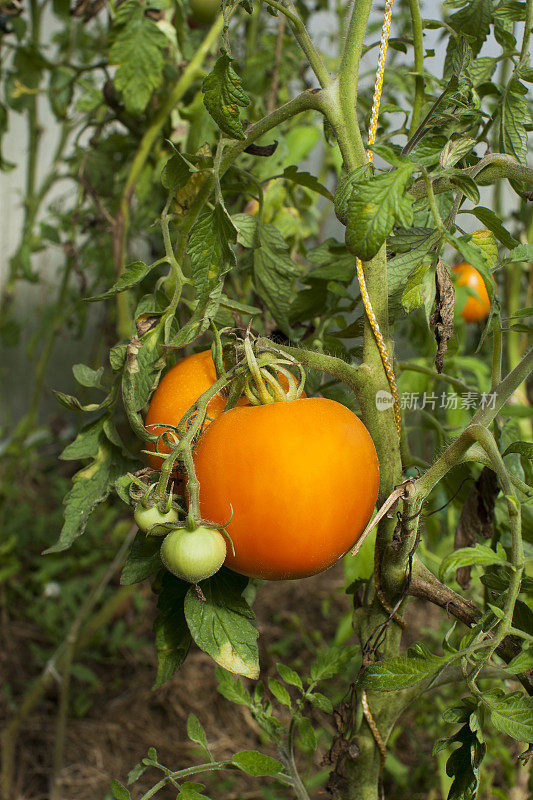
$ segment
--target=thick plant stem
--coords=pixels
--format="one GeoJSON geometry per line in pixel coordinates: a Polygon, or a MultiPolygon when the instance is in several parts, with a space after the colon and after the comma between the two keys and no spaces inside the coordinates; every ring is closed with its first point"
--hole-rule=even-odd
{"type": "MultiPolygon", "coordinates": [[[[207,34],[204,40],[187,66],[167,99],[144,134],[132,163],[122,194],[114,226],[113,237],[113,249],[115,269],[117,277],[123,272],[126,265],[126,251],[131,202],[136,189],[137,183],[155,142],[171,112],[189,88],[202,73],[202,64],[220,35],[223,25],[223,17],[219,16],[207,34]]],[[[129,338],[132,324],[129,303],[129,296],[126,291],[117,295],[117,331],[119,338],[129,338]]]]}
{"type": "MultiPolygon", "coordinates": [[[[346,169],[350,170],[365,163],[366,155],[361,136],[356,113],[359,67],[368,20],[373,0],[354,0],[337,80],[338,84],[338,101],[348,140],[358,156],[358,163],[352,164],[346,162],[346,158],[343,151],[346,169]]],[[[332,125],[336,128],[335,122],[331,120],[332,125]]]]}

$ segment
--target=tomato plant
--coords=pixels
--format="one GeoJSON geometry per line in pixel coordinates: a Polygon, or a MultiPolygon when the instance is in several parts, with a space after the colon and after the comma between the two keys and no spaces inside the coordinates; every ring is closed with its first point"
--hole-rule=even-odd
{"type": "Polygon", "coordinates": [[[227,553],[226,566],[251,577],[273,580],[305,577],[322,571],[332,565],[355,543],[369,520],[376,501],[379,483],[379,468],[374,445],[365,427],[353,413],[335,401],[319,398],[310,398],[289,402],[234,409],[219,417],[200,438],[194,453],[196,473],[200,483],[200,509],[203,517],[222,523],[232,517],[227,526],[236,554],[227,553]]]}
{"type": "MultiPolygon", "coordinates": [[[[252,691],[226,675],[219,680],[225,696],[246,706],[280,759],[252,752],[217,763],[208,750],[208,768],[272,778],[285,796],[306,800],[324,778],[323,766],[301,768],[300,750],[326,757],[329,794],[344,800],[402,799],[421,792],[402,745],[423,740],[427,796],[462,800],[509,795],[523,781],[518,769],[495,767],[494,740],[526,760],[531,753],[531,589],[532,585],[531,348],[533,225],[528,139],[532,126],[530,51],[533,1],[452,0],[428,16],[417,0],[393,6],[364,0],[294,4],[291,0],[224,1],[219,15],[204,3],[136,0],[114,3],[9,2],[0,19],[3,59],[0,135],[22,114],[27,128],[25,191],[20,239],[9,265],[0,325],[4,341],[17,339],[15,288],[42,281],[49,306],[12,360],[24,365],[35,356],[34,376],[23,418],[7,425],[1,453],[9,468],[4,494],[11,504],[20,464],[39,462],[39,446],[80,464],[66,497],[63,529],[47,557],[74,547],[97,506],[140,521],[120,578],[125,586],[150,579],[156,599],[157,688],[179,670],[193,643],[227,671],[256,681],[262,669],[253,605],[255,593],[267,592],[274,607],[281,578],[305,578],[314,600],[322,579],[311,576],[335,564],[356,541],[362,549],[335,567],[352,611],[305,676],[286,664],[252,691]],[[56,396],[66,415],[59,425],[42,426],[56,339],[84,352],[72,367],[80,396],[61,372],[56,396]],[[421,739],[400,729],[423,694],[445,713],[421,739]],[[465,305],[464,320],[489,318],[483,330],[455,323],[455,291],[470,275],[478,281],[465,305]],[[345,682],[329,699],[315,687],[331,675],[345,682]],[[177,464],[184,483],[173,487],[184,519],[167,506],[177,464]],[[72,442],[64,446],[75,413],[90,416],[72,442]],[[226,526],[236,550],[222,562],[221,528],[226,526]],[[422,626],[409,611],[414,599],[423,604],[422,626]],[[137,505],[147,485],[154,486],[148,509],[137,505]],[[311,706],[330,718],[320,733],[311,706]],[[44,147],[43,131],[54,128],[55,148],[44,147]],[[170,531],[162,547],[150,522],[170,531]],[[57,274],[43,274],[51,255],[57,258],[57,274]],[[189,10],[202,24],[187,24],[189,10]],[[42,26],[53,18],[53,36],[42,26]]],[[[51,797],[59,795],[70,676],[78,641],[65,643],[51,797]]],[[[15,740],[35,696],[23,697],[2,742],[2,792],[13,796],[15,740]]],[[[149,761],[169,787],[191,773],[162,767],[153,751],[149,761]]],[[[190,737],[206,751],[207,739],[193,719],[190,737]]],[[[203,785],[184,781],[180,794],[202,795],[203,785]]],[[[24,295],[22,322],[34,324],[24,295]]],[[[114,784],[115,797],[129,797],[129,788],[114,784]]],[[[143,780],[145,761],[132,773],[143,780]]],[[[320,640],[310,621],[309,641],[320,640]]],[[[47,688],[51,668],[37,685],[47,688]]]]}
{"type": "Polygon", "coordinates": [[[168,533],[161,546],[161,557],[163,564],[172,574],[181,579],[195,584],[212,576],[221,568],[226,557],[226,543],[222,534],[217,529],[201,526],[191,531],[183,528],[168,533]]]}
{"type": "Polygon", "coordinates": [[[471,264],[466,263],[462,263],[452,268],[452,272],[455,276],[457,285],[467,287],[473,291],[474,295],[469,295],[461,312],[461,316],[465,321],[470,323],[481,321],[487,317],[490,310],[490,301],[485,284],[481,275],[471,264]]]}

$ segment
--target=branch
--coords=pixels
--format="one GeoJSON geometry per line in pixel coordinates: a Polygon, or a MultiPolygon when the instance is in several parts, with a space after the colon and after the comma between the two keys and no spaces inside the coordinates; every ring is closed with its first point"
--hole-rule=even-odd
{"type": "MultiPolygon", "coordinates": [[[[488,185],[503,177],[512,180],[522,181],[533,186],[533,169],[521,164],[508,154],[493,153],[486,156],[474,166],[461,170],[464,174],[476,179],[476,183],[481,186],[488,185]]],[[[435,194],[456,189],[450,178],[442,177],[431,182],[435,194]]],[[[424,180],[420,179],[414,183],[410,190],[411,194],[417,199],[427,196],[427,188],[424,180]]]]}
{"type": "Polygon", "coordinates": [[[415,492],[419,498],[425,498],[440,481],[458,462],[477,439],[475,429],[479,426],[487,426],[491,423],[514,392],[533,370],[533,346],[517,367],[508,374],[494,393],[495,400],[494,405],[488,406],[476,412],[470,423],[460,436],[448,447],[444,453],[415,484],[415,492]]]}
{"type": "Polygon", "coordinates": [[[411,121],[407,138],[411,138],[419,126],[420,122],[421,113],[424,101],[424,56],[423,33],[423,24],[420,11],[419,0],[409,0],[409,4],[412,24],[414,55],[415,81],[415,93],[411,121]]]}
{"type": "Polygon", "coordinates": [[[481,392],[474,390],[461,380],[445,373],[437,373],[436,370],[430,368],[423,365],[416,364],[409,362],[399,361],[396,365],[400,371],[410,371],[420,373],[432,378],[435,380],[441,380],[447,383],[454,388],[463,393],[477,394],[481,396],[481,392]]]}
{"type": "MultiPolygon", "coordinates": [[[[469,627],[476,625],[482,615],[481,611],[470,601],[462,597],[437,579],[435,575],[415,556],[413,563],[412,577],[407,592],[410,596],[429,601],[438,606],[469,627]]],[[[519,641],[510,636],[506,636],[497,646],[496,652],[507,664],[521,652],[521,645],[519,641]]],[[[528,674],[523,673],[516,676],[529,694],[533,695],[533,684],[528,674]]]]}
{"type": "Polygon", "coordinates": [[[263,0],[270,6],[282,13],[288,20],[294,35],[297,41],[305,55],[322,88],[329,86],[332,82],[331,77],[325,65],[321,56],[314,46],[309,36],[307,29],[298,14],[296,8],[290,0],[286,0],[285,4],[271,0],[263,0]]]}

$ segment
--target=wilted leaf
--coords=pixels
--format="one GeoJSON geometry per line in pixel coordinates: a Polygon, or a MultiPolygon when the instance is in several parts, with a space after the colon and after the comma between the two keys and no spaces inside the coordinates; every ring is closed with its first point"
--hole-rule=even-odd
{"type": "Polygon", "coordinates": [[[435,360],[435,366],[438,373],[442,373],[448,341],[453,336],[454,327],[455,290],[449,273],[443,262],[439,259],[436,266],[435,279],[436,292],[435,297],[435,309],[430,319],[430,326],[434,328],[435,337],[437,344],[437,352],[435,360]]]}

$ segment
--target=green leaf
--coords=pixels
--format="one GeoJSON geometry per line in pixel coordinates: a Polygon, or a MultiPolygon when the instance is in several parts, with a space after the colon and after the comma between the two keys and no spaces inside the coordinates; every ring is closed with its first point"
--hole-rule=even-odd
{"type": "Polygon", "coordinates": [[[476,183],[471,177],[459,171],[457,171],[450,175],[450,182],[460,190],[465,196],[468,199],[475,204],[479,203],[480,197],[480,193],[476,183]]]}
{"type": "Polygon", "coordinates": [[[466,36],[471,47],[474,57],[478,54],[489,33],[492,19],[492,9],[493,5],[492,0],[470,0],[463,7],[449,18],[448,23],[454,30],[462,36],[466,36]]]}
{"type": "Polygon", "coordinates": [[[379,250],[392,230],[395,223],[407,227],[411,226],[413,213],[413,198],[405,192],[415,167],[412,163],[405,163],[392,172],[379,175],[354,184],[347,208],[346,244],[349,250],[364,261],[370,260],[379,250]]]}
{"type": "Polygon", "coordinates": [[[355,260],[353,256],[344,245],[332,238],[328,238],[317,247],[307,252],[307,258],[312,264],[318,267],[307,273],[304,280],[318,280],[339,281],[345,283],[351,283],[355,275],[355,260]]]}
{"type": "Polygon", "coordinates": [[[277,680],[275,678],[269,677],[268,680],[268,685],[269,689],[276,699],[281,703],[286,706],[290,708],[291,706],[291,701],[290,696],[286,688],[277,680]]]}
{"type": "Polygon", "coordinates": [[[95,507],[108,497],[113,481],[129,467],[117,449],[108,443],[101,441],[95,460],[74,475],[72,487],[64,499],[65,509],[65,520],[57,543],[44,552],[53,553],[68,549],[71,545],[84,531],[90,516],[95,507]]]}
{"type": "Polygon", "coordinates": [[[197,645],[208,654],[221,666],[232,673],[255,679],[259,674],[257,639],[258,633],[251,621],[255,616],[241,594],[244,587],[242,577],[223,569],[209,580],[201,582],[201,586],[205,599],[200,599],[194,588],[190,588],[185,599],[185,615],[190,632],[197,645]]]}
{"type": "Polygon", "coordinates": [[[462,137],[460,138],[449,141],[440,154],[440,165],[443,169],[447,169],[453,167],[466,155],[471,152],[477,140],[469,137],[462,137]]]}
{"type": "Polygon", "coordinates": [[[272,225],[262,225],[259,229],[259,238],[261,246],[254,250],[254,264],[253,273],[255,290],[261,298],[279,326],[286,334],[290,334],[288,315],[295,279],[298,274],[298,269],[291,259],[288,245],[278,229],[272,225]]]}
{"type": "Polygon", "coordinates": [[[512,443],[507,447],[502,455],[505,456],[511,453],[518,453],[522,456],[530,460],[533,460],[533,443],[521,441],[517,441],[512,443]]]}
{"type": "Polygon", "coordinates": [[[326,187],[321,184],[315,176],[307,172],[300,171],[296,165],[292,165],[285,168],[283,172],[283,176],[294,183],[312,190],[329,200],[333,200],[333,196],[326,187]]]}
{"type": "Polygon", "coordinates": [[[241,121],[239,117],[240,109],[248,106],[251,102],[243,89],[242,80],[231,65],[235,62],[227,53],[223,53],[216,62],[212,72],[203,81],[204,102],[205,106],[212,117],[222,131],[228,136],[238,139],[245,139],[241,121]]]}
{"type": "Polygon", "coordinates": [[[187,734],[189,739],[193,742],[199,745],[209,754],[209,750],[206,733],[203,727],[197,717],[191,713],[187,720],[187,734]]]}
{"type": "Polygon", "coordinates": [[[283,680],[290,685],[294,686],[303,691],[303,686],[302,681],[298,673],[289,667],[281,663],[277,663],[276,666],[278,672],[283,680]]]}
{"type": "Polygon", "coordinates": [[[105,417],[102,417],[81,429],[74,441],[65,447],[59,457],[63,460],[75,460],[87,458],[95,459],[97,455],[102,435],[105,417]]]}
{"type": "Polygon", "coordinates": [[[217,203],[214,210],[203,213],[192,227],[187,250],[191,260],[193,282],[198,300],[204,299],[209,292],[225,273],[236,264],[235,256],[231,246],[237,242],[237,230],[222,204],[217,203]]]}
{"type": "Polygon", "coordinates": [[[468,72],[475,87],[476,87],[483,83],[490,81],[498,63],[498,59],[491,57],[477,57],[468,65],[468,72]]]}
{"type": "Polygon", "coordinates": [[[527,90],[517,78],[511,78],[505,89],[499,108],[499,129],[500,151],[512,155],[520,162],[525,164],[528,150],[528,136],[526,127],[532,123],[527,101],[527,90]]]}
{"type": "Polygon", "coordinates": [[[529,262],[533,261],[533,244],[517,244],[511,251],[508,256],[503,262],[504,264],[525,262],[529,262]]]}
{"type": "Polygon", "coordinates": [[[358,655],[358,648],[355,646],[332,646],[320,651],[312,665],[310,671],[310,676],[313,682],[317,682],[331,678],[343,672],[350,661],[358,655]]]}
{"type": "Polygon", "coordinates": [[[241,681],[224,669],[216,666],[215,673],[218,683],[218,691],[227,699],[233,703],[246,706],[251,708],[253,704],[250,693],[244,687],[241,681]]]}
{"type": "Polygon", "coordinates": [[[439,573],[440,579],[444,581],[451,577],[458,568],[473,565],[486,566],[496,564],[505,564],[507,561],[505,552],[500,545],[497,552],[493,551],[488,545],[478,544],[474,547],[467,547],[456,550],[443,559],[440,566],[439,573]]]}
{"type": "Polygon", "coordinates": [[[51,73],[49,87],[49,99],[53,112],[58,119],[63,119],[65,118],[74,93],[74,84],[77,78],[77,73],[69,67],[58,65],[51,73]]]}
{"type": "Polygon", "coordinates": [[[94,370],[88,366],[83,364],[75,364],[72,368],[73,376],[80,385],[90,388],[95,388],[104,389],[101,383],[101,378],[105,369],[101,366],[98,370],[94,370]]]}
{"type": "Polygon", "coordinates": [[[446,767],[446,774],[453,779],[448,796],[448,800],[475,800],[477,793],[481,764],[486,752],[486,746],[483,740],[477,709],[472,711],[470,706],[463,706],[455,709],[448,709],[449,712],[457,712],[455,721],[462,721],[466,723],[451,737],[436,744],[434,752],[439,752],[443,747],[449,748],[459,742],[460,747],[454,750],[447,760],[446,767]]]}
{"type": "Polygon", "coordinates": [[[466,262],[472,264],[480,273],[483,278],[490,299],[492,300],[494,294],[495,284],[481,246],[473,240],[471,235],[461,236],[453,236],[450,234],[446,234],[445,238],[448,243],[458,251],[466,262]]]}
{"type": "Polygon", "coordinates": [[[283,771],[283,765],[280,761],[258,751],[254,750],[245,750],[237,753],[233,756],[232,763],[247,774],[256,777],[274,775],[283,771]]]}
{"type": "Polygon", "coordinates": [[[237,229],[237,240],[239,244],[248,249],[252,249],[260,246],[258,234],[259,223],[257,217],[249,214],[240,213],[233,215],[232,219],[237,229]]]}
{"type": "Polygon", "coordinates": [[[498,19],[507,20],[512,22],[517,21],[525,21],[526,5],[524,2],[517,2],[517,0],[507,0],[507,2],[500,2],[496,7],[494,11],[494,17],[498,19]]]}
{"type": "Polygon", "coordinates": [[[474,215],[491,231],[499,242],[509,249],[513,249],[518,246],[518,242],[503,226],[500,219],[491,209],[480,206],[466,212],[474,215]]]}
{"type": "Polygon", "coordinates": [[[126,358],[128,345],[125,343],[121,343],[123,344],[118,344],[111,348],[109,355],[109,361],[113,372],[119,372],[123,369],[126,358]]]}
{"type": "Polygon", "coordinates": [[[161,542],[161,538],[154,536],[148,536],[143,532],[139,531],[136,536],[133,542],[122,570],[120,581],[122,585],[129,585],[137,583],[146,579],[156,572],[161,566],[160,552],[161,542]]]}
{"type": "Polygon", "coordinates": [[[137,781],[144,773],[148,767],[141,762],[132,768],[128,774],[127,782],[129,786],[130,785],[137,781]]]}
{"type": "Polygon", "coordinates": [[[177,797],[186,800],[209,800],[209,798],[204,794],[202,790],[205,789],[205,785],[201,783],[187,781],[181,784],[177,797]]]}
{"type": "Polygon", "coordinates": [[[238,312],[240,314],[252,316],[261,313],[261,309],[255,306],[251,306],[240,302],[221,294],[220,302],[220,306],[224,308],[238,312]]]}
{"type": "Polygon", "coordinates": [[[75,411],[81,411],[85,413],[92,413],[106,409],[112,404],[115,395],[112,391],[101,403],[95,403],[83,404],[75,397],[55,390],[51,390],[58,402],[67,409],[75,411]]]}
{"type": "MultiPolygon", "coordinates": [[[[420,268],[425,257],[439,238],[439,232],[429,228],[413,228],[408,231],[401,231],[389,239],[388,244],[392,252],[397,254],[389,260],[387,269],[388,275],[388,286],[389,296],[393,304],[397,297],[404,294],[408,277],[420,268]]],[[[416,279],[413,279],[413,286],[416,285],[416,279]]]]}
{"type": "Polygon", "coordinates": [[[184,598],[190,586],[169,573],[165,571],[158,586],[158,614],[154,622],[155,643],[158,665],[156,680],[153,689],[158,688],[170,679],[186,658],[191,644],[191,638],[184,615],[184,598]]]}
{"type": "Polygon", "coordinates": [[[118,8],[115,18],[115,25],[118,30],[109,54],[109,63],[117,66],[114,78],[114,85],[122,94],[127,111],[133,114],[141,114],[146,107],[153,93],[161,84],[164,64],[163,53],[168,43],[165,36],[152,19],[145,14],[146,6],[136,0],[127,0],[118,8]]]}
{"type": "Polygon", "coordinates": [[[425,255],[422,260],[409,275],[405,281],[403,291],[401,297],[401,303],[407,314],[434,298],[434,273],[430,269],[432,264],[430,256],[425,255]]]}
{"type": "Polygon", "coordinates": [[[117,800],[130,800],[131,796],[129,790],[125,787],[117,780],[113,779],[111,782],[111,789],[113,796],[117,800]]]}
{"type": "Polygon", "coordinates": [[[504,666],[504,671],[514,675],[528,671],[533,669],[533,649],[528,649],[523,651],[513,658],[505,668],[504,666]]]}
{"type": "Polygon", "coordinates": [[[519,691],[507,695],[500,689],[493,689],[483,692],[482,701],[489,710],[492,723],[499,731],[521,742],[533,743],[533,697],[527,697],[519,691]]]}
{"type": "Polygon", "coordinates": [[[141,261],[136,261],[126,267],[124,271],[115,284],[107,291],[101,294],[87,298],[87,301],[92,302],[110,298],[140,283],[150,272],[154,268],[154,264],[148,265],[141,261]]]}
{"type": "Polygon", "coordinates": [[[308,751],[315,751],[318,743],[316,734],[311,722],[307,717],[297,716],[295,719],[300,741],[303,747],[308,751]]]}
{"type": "Polygon", "coordinates": [[[369,175],[370,169],[368,165],[364,165],[347,174],[342,175],[338,183],[334,198],[334,208],[336,216],[343,225],[347,225],[348,202],[352,194],[354,186],[358,185],[359,181],[365,176],[369,175]]]}
{"type": "Polygon", "coordinates": [[[394,691],[410,687],[435,675],[445,667],[448,660],[446,657],[441,657],[428,653],[411,657],[401,656],[385,660],[377,663],[364,669],[360,683],[367,689],[384,692],[394,691]]]}
{"type": "Polygon", "coordinates": [[[318,692],[314,692],[307,695],[307,699],[310,701],[312,705],[318,708],[322,711],[328,714],[333,714],[333,705],[330,699],[324,695],[318,692]]]}
{"type": "Polygon", "coordinates": [[[188,251],[191,261],[191,275],[196,296],[196,308],[185,326],[169,341],[169,346],[182,347],[192,341],[206,331],[219,308],[222,297],[224,276],[236,264],[235,255],[231,246],[237,241],[237,230],[226,210],[221,204],[217,203],[212,211],[204,212],[196,221],[191,230],[188,246],[188,251]]]}
{"type": "Polygon", "coordinates": [[[171,192],[175,192],[184,187],[188,181],[192,171],[197,171],[189,163],[179,152],[176,152],[165,164],[162,170],[161,177],[161,182],[164,188],[171,192]]]}

